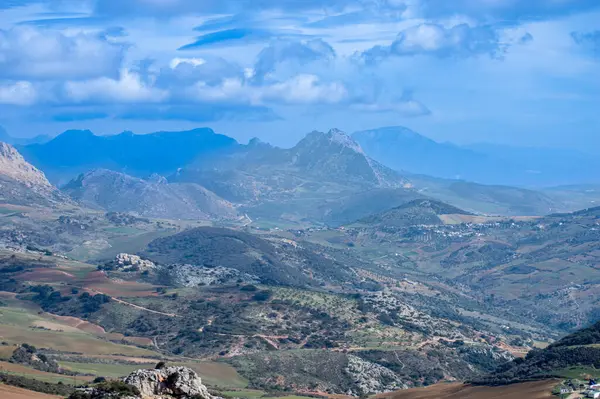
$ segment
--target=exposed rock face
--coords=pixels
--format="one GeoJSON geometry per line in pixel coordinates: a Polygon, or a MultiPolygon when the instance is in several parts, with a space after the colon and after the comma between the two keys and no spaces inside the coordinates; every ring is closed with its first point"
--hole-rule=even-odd
{"type": "Polygon", "coordinates": [[[64,196],[53,186],[49,182],[43,172],[42,172],[27,162],[15,148],[5,143],[0,142],[0,203],[29,206],[36,206],[51,207],[61,204],[67,204],[71,202],[64,196]]]}
{"type": "Polygon", "coordinates": [[[356,356],[348,355],[348,364],[345,370],[354,379],[358,392],[347,392],[351,395],[356,395],[371,394],[387,392],[409,388],[406,384],[400,380],[399,376],[389,369],[380,365],[366,361],[356,356]]]}
{"type": "Polygon", "coordinates": [[[21,154],[12,146],[6,143],[0,142],[0,174],[19,182],[31,188],[35,187],[45,189],[49,191],[55,190],[49,182],[43,173],[32,165],[25,161],[21,154]]]}
{"type": "Polygon", "coordinates": [[[172,285],[186,287],[192,287],[210,285],[218,285],[236,283],[253,284],[260,283],[260,279],[256,276],[251,274],[241,272],[238,270],[219,266],[211,268],[186,264],[170,265],[164,268],[161,278],[165,278],[169,279],[172,285]]]}
{"type": "Polygon", "coordinates": [[[141,369],[132,373],[120,383],[113,383],[101,384],[95,387],[78,390],[71,398],[78,399],[147,399],[213,399],[213,396],[209,394],[207,389],[202,383],[197,373],[188,367],[167,367],[160,369],[141,369]],[[123,385],[118,388],[118,384],[123,385]]]}
{"type": "Polygon", "coordinates": [[[142,398],[153,398],[157,399],[167,398],[190,399],[211,399],[212,397],[208,392],[207,388],[203,385],[201,379],[196,372],[189,368],[185,367],[168,367],[161,369],[147,369],[137,370],[125,378],[124,382],[137,388],[140,392],[142,398]]]}
{"type": "Polygon", "coordinates": [[[117,267],[125,269],[133,269],[139,271],[143,271],[156,268],[154,263],[148,260],[143,259],[139,256],[125,253],[121,253],[116,256],[115,260],[117,267]]]}

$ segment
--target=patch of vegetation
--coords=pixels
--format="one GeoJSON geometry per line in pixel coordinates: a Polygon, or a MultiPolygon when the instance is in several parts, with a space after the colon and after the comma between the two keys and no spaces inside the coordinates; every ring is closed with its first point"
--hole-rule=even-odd
{"type": "Polygon", "coordinates": [[[46,382],[38,381],[40,380],[10,374],[0,373],[0,382],[4,384],[13,386],[33,391],[52,395],[67,396],[74,392],[74,387],[60,383],[55,384],[46,382]]]}
{"type": "Polygon", "coordinates": [[[102,397],[121,398],[140,395],[140,391],[135,387],[118,380],[108,381],[102,382],[94,386],[89,390],[78,390],[72,393],[69,397],[69,399],[92,399],[102,397]]]}

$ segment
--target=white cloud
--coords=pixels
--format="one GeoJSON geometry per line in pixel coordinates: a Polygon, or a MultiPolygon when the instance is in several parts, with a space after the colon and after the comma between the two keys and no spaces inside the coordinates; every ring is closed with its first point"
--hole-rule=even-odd
{"type": "Polygon", "coordinates": [[[161,102],[167,98],[168,94],[165,90],[161,90],[144,83],[139,75],[126,69],[122,69],[119,79],[113,79],[105,77],[84,81],[70,81],[65,84],[65,91],[69,99],[75,102],[109,102],[132,103],[150,103],[161,102]]]}
{"type": "Polygon", "coordinates": [[[461,24],[448,28],[438,24],[424,23],[402,30],[394,41],[388,46],[376,46],[360,54],[360,59],[366,63],[371,64],[392,56],[405,56],[428,55],[439,57],[459,57],[464,58],[482,55],[488,55],[492,57],[498,57],[502,55],[509,44],[501,42],[500,33],[494,26],[471,26],[467,24],[461,24]]]}
{"type": "Polygon", "coordinates": [[[253,105],[270,104],[334,104],[339,103],[347,99],[348,93],[344,85],[339,82],[321,82],[316,75],[298,75],[290,79],[280,82],[274,82],[261,85],[253,85],[236,78],[226,79],[219,85],[211,86],[203,82],[196,83],[190,91],[193,98],[202,101],[214,101],[238,103],[249,103],[253,105]]]}
{"type": "Polygon", "coordinates": [[[348,95],[347,90],[343,84],[339,82],[334,82],[322,83],[316,75],[299,75],[289,80],[265,86],[261,88],[261,99],[264,101],[283,101],[289,104],[304,104],[317,103],[334,104],[339,103],[346,99],[348,95]]]}
{"type": "Polygon", "coordinates": [[[24,106],[31,105],[35,103],[38,97],[37,92],[34,86],[31,82],[23,81],[19,81],[9,84],[0,84],[0,104],[4,104],[24,106]]]}
{"type": "Polygon", "coordinates": [[[111,43],[99,35],[80,32],[74,33],[60,32],[53,30],[40,29],[29,26],[18,26],[8,30],[0,30],[0,77],[11,79],[37,80],[42,79],[86,79],[108,75],[114,75],[118,70],[122,61],[124,50],[123,46],[111,43]]]}
{"type": "Polygon", "coordinates": [[[173,59],[172,59],[169,65],[171,69],[175,69],[181,64],[188,64],[194,66],[194,67],[203,65],[207,62],[203,59],[199,58],[175,58],[173,59]]]}

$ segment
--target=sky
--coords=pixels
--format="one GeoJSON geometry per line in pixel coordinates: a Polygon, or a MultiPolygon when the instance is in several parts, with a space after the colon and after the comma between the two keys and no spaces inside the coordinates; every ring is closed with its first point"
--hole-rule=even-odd
{"type": "Polygon", "coordinates": [[[244,142],[255,136],[281,146],[290,146],[309,131],[335,127],[350,132],[384,126],[403,125],[434,139],[462,144],[485,142],[524,146],[567,147],[600,154],[600,0],[123,0],[0,0],[0,124],[13,136],[55,135],[67,129],[90,129],[99,134],[113,134],[126,130],[142,133],[207,126],[244,142]]]}

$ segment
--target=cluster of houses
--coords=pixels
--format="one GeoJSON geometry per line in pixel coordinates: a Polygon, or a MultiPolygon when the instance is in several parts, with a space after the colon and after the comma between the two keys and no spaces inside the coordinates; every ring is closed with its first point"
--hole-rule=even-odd
{"type": "Polygon", "coordinates": [[[591,379],[590,379],[588,387],[585,391],[584,393],[586,398],[599,399],[600,397],[600,384],[598,384],[595,380],[591,379]]]}

